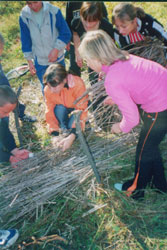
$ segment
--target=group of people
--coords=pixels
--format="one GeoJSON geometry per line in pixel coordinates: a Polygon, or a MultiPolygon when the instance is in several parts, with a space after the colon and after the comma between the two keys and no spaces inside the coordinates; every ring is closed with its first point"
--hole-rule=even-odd
{"type": "MultiPolygon", "coordinates": [[[[27,1],[26,6],[22,9],[19,20],[22,50],[27,61],[32,75],[36,74],[41,84],[42,91],[46,105],[46,120],[49,132],[57,142],[62,132],[67,136],[59,142],[63,150],[67,150],[73,143],[77,136],[75,126],[73,111],[78,109],[83,111],[80,120],[81,127],[84,131],[87,115],[87,97],[76,104],[73,102],[85,92],[86,88],[81,77],[81,68],[85,59],[89,72],[94,72],[98,75],[103,74],[105,78],[104,83],[108,102],[103,102],[109,105],[116,104],[122,114],[122,120],[112,126],[111,133],[127,133],[140,123],[140,117],[143,121],[136,152],[136,161],[134,177],[124,183],[117,183],[113,186],[118,190],[124,191],[126,195],[134,199],[140,199],[144,197],[144,190],[148,185],[161,193],[167,193],[167,182],[165,176],[162,159],[159,148],[160,144],[167,132],[167,72],[166,68],[157,63],[128,53],[127,48],[137,42],[144,40],[147,36],[159,39],[166,45],[167,41],[167,33],[159,22],[150,15],[145,13],[144,10],[129,3],[120,3],[114,7],[112,15],[112,24],[108,19],[107,11],[104,3],[98,2],[67,2],[66,11],[66,21],[58,7],[47,2],[35,1],[27,1]],[[65,47],[69,52],[70,66],[67,72],[65,63],[65,47]]],[[[13,157],[18,158],[13,161],[29,158],[29,151],[17,149],[13,136],[8,128],[9,124],[6,116],[19,105],[17,97],[9,85],[5,83],[0,85],[0,138],[1,162],[8,160],[12,161],[13,157]],[[7,135],[9,140],[4,140],[7,135]]],[[[93,79],[92,84],[99,79],[92,73],[93,79]]],[[[1,230],[0,232],[0,245],[1,243],[1,230]]]]}

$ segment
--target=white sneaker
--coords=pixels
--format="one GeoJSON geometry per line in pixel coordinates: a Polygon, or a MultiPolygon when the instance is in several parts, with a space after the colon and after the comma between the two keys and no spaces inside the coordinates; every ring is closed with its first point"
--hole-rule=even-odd
{"type": "Polygon", "coordinates": [[[19,235],[18,230],[14,229],[11,229],[7,230],[0,230],[0,249],[6,249],[15,243],[19,235]]]}
{"type": "Polygon", "coordinates": [[[119,183],[115,183],[117,184],[114,184],[114,188],[119,191],[122,191],[123,184],[119,183]]]}

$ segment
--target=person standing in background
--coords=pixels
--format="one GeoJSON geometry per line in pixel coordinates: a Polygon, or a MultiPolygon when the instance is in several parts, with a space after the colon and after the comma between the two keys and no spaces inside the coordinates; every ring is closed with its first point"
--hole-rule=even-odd
{"type": "MultiPolygon", "coordinates": [[[[74,22],[75,19],[80,19],[80,9],[83,3],[81,0],[80,2],[74,1],[68,1],[66,4],[66,21],[72,33],[72,30],[71,23],[74,22]]],[[[81,70],[79,66],[78,66],[76,62],[74,46],[73,41],[73,37],[70,43],[69,42],[66,48],[69,53],[70,66],[69,69],[70,71],[75,73],[76,75],[81,76],[81,70]]],[[[108,20],[108,15],[106,7],[104,2],[101,2],[102,10],[102,14],[105,19],[108,20]]]]}
{"type": "Polygon", "coordinates": [[[30,71],[32,75],[37,74],[41,84],[42,92],[44,94],[43,90],[44,88],[43,80],[43,76],[48,66],[53,63],[57,62],[65,66],[64,55],[64,50],[71,38],[71,33],[69,28],[59,8],[53,5],[48,2],[36,1],[27,1],[25,6],[22,10],[19,19],[22,49],[24,56],[27,60],[29,65],[30,71]]]}

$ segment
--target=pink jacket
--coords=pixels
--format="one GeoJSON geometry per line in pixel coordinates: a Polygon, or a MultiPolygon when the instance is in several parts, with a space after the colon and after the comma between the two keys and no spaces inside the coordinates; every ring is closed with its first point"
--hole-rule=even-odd
{"type": "Polygon", "coordinates": [[[137,104],[141,104],[141,108],[146,112],[150,113],[159,112],[163,111],[167,109],[167,69],[157,63],[134,55],[130,55],[130,59],[125,61],[118,61],[113,64],[109,66],[103,65],[101,70],[106,73],[105,83],[106,92],[118,106],[123,116],[120,126],[121,130],[126,133],[128,132],[139,123],[140,119],[137,104]]]}

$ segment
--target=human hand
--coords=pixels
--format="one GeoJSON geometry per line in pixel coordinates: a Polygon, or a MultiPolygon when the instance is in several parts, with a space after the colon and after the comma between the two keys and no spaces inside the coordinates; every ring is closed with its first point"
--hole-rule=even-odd
{"type": "Polygon", "coordinates": [[[48,56],[48,61],[51,62],[55,62],[57,60],[59,51],[59,50],[55,48],[53,49],[52,49],[48,56]]]}
{"type": "Polygon", "coordinates": [[[72,133],[69,135],[69,136],[63,139],[58,143],[58,147],[62,148],[62,150],[63,152],[70,148],[74,141],[76,137],[76,135],[72,133]]]}
{"type": "Polygon", "coordinates": [[[29,69],[31,74],[31,75],[35,75],[36,74],[36,70],[34,65],[32,61],[33,60],[28,60],[29,69]]]}
{"type": "Polygon", "coordinates": [[[109,96],[108,96],[104,99],[103,104],[106,105],[114,105],[114,102],[113,102],[111,97],[109,96]]]}
{"type": "Polygon", "coordinates": [[[120,128],[120,123],[116,123],[114,124],[113,124],[111,129],[111,133],[117,133],[115,134],[120,133],[122,132],[120,128]]]}
{"type": "Polygon", "coordinates": [[[25,149],[21,149],[15,148],[15,149],[11,151],[12,155],[16,157],[21,160],[27,159],[29,156],[29,155],[31,152],[25,149]]]}
{"type": "Polygon", "coordinates": [[[79,54],[80,53],[76,53],[75,55],[76,59],[75,59],[78,66],[78,67],[82,68],[83,64],[83,61],[79,54]]]}
{"type": "Polygon", "coordinates": [[[98,76],[98,81],[104,80],[103,79],[105,75],[105,73],[104,72],[100,72],[98,76]]]}
{"type": "Polygon", "coordinates": [[[66,50],[69,51],[70,49],[70,41],[66,46],[66,50]]]}
{"type": "Polygon", "coordinates": [[[28,158],[34,156],[32,155],[34,154],[29,151],[25,149],[20,150],[17,148],[15,148],[15,149],[11,151],[12,155],[9,160],[12,166],[13,167],[17,167],[17,164],[16,163],[22,160],[24,160],[28,158]]]}

